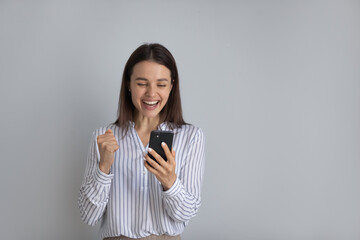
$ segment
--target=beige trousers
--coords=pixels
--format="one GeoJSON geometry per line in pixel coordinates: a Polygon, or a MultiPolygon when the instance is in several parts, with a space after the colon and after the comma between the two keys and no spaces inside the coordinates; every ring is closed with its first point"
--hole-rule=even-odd
{"type": "MultiPolygon", "coordinates": [[[[163,235],[150,235],[150,236],[142,238],[138,238],[136,239],[145,240],[181,240],[181,236],[179,235],[175,236],[163,235]]],[[[103,239],[106,240],[130,240],[134,238],[129,238],[124,236],[120,236],[118,237],[108,237],[103,239]]]]}

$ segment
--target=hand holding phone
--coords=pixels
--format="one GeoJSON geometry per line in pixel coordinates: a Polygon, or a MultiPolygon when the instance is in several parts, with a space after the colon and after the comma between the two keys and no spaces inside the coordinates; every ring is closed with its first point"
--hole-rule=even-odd
{"type": "Polygon", "coordinates": [[[155,176],[160,182],[162,186],[164,191],[169,190],[176,180],[177,177],[175,171],[176,167],[175,156],[175,152],[172,148],[173,136],[173,132],[169,131],[160,131],[156,130],[156,131],[151,132],[149,144],[149,148],[154,150],[149,152],[145,157],[145,166],[149,172],[155,175],[155,176]],[[152,153],[157,157],[158,161],[150,154],[152,153]],[[160,145],[163,141],[166,145],[164,146],[160,145]],[[166,156],[165,150],[169,158],[168,160],[166,156]]]}

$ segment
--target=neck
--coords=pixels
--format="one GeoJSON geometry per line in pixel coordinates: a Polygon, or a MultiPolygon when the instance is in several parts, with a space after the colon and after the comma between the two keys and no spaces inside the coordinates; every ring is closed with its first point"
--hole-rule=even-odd
{"type": "Polygon", "coordinates": [[[135,117],[135,128],[138,132],[147,133],[151,132],[152,130],[156,130],[159,124],[160,118],[159,116],[158,116],[154,118],[148,118],[137,114],[135,117]]]}

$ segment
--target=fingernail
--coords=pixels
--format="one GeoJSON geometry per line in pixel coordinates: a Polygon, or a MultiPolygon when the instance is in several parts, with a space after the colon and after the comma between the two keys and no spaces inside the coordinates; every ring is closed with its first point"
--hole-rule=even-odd
{"type": "Polygon", "coordinates": [[[165,146],[165,143],[163,142],[160,144],[163,146],[165,146]]]}
{"type": "Polygon", "coordinates": [[[152,148],[148,148],[148,151],[151,152],[152,150],[152,148]]]}

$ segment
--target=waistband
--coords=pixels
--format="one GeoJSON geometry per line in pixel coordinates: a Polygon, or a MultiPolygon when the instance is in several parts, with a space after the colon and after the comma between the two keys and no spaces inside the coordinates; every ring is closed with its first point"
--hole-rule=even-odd
{"type": "MultiPolygon", "coordinates": [[[[137,239],[144,240],[181,240],[181,236],[179,235],[175,236],[163,235],[152,235],[145,237],[141,238],[137,238],[137,239]]],[[[134,239],[124,236],[119,236],[117,237],[109,237],[103,239],[105,240],[129,240],[134,239]]]]}

